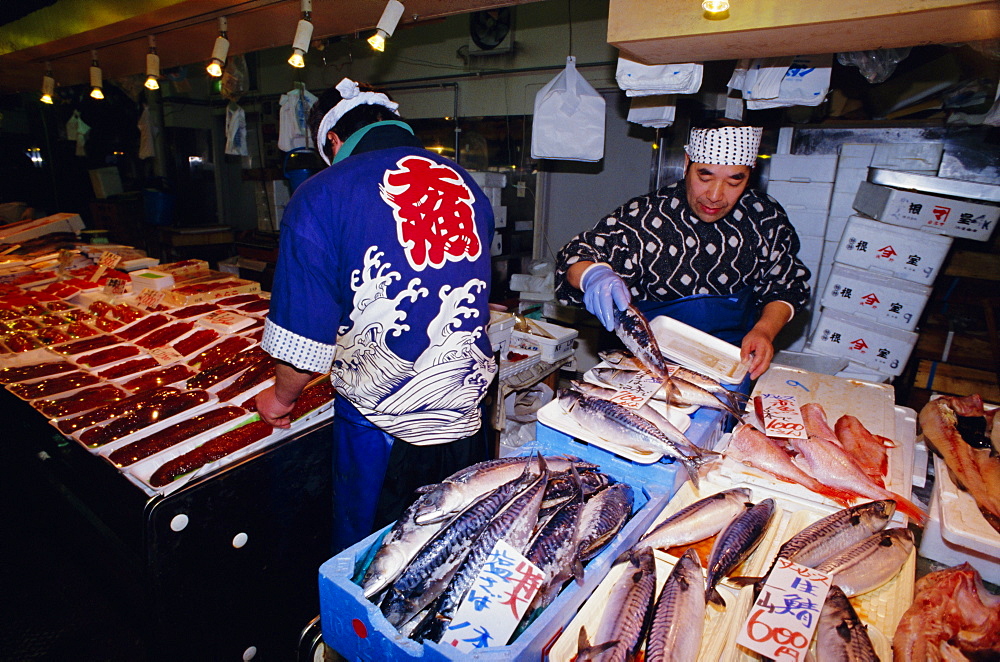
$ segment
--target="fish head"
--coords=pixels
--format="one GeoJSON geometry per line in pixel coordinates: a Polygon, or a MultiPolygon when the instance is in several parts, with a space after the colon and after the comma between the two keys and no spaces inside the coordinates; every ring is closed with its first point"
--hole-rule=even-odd
{"type": "Polygon", "coordinates": [[[887,522],[892,518],[896,510],[896,500],[888,499],[871,502],[866,509],[862,512],[873,520],[887,522]]]}
{"type": "Polygon", "coordinates": [[[557,395],[557,401],[564,411],[568,413],[578,404],[581,398],[581,394],[572,390],[560,389],[557,395]]]}
{"type": "Polygon", "coordinates": [[[437,485],[435,490],[426,494],[414,516],[414,522],[419,525],[425,525],[440,522],[459,510],[465,501],[460,489],[452,483],[444,482],[437,485]]]}

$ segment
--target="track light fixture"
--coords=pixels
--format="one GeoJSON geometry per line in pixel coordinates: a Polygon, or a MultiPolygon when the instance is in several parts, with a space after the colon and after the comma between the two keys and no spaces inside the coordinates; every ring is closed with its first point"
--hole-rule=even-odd
{"type": "Polygon", "coordinates": [[[92,61],[90,69],[90,79],[91,89],[90,96],[96,100],[100,100],[104,99],[103,89],[103,78],[102,71],[99,65],[96,50],[92,50],[92,61]]]}
{"type": "Polygon", "coordinates": [[[377,25],[375,34],[370,37],[367,41],[373,49],[379,52],[383,52],[385,47],[385,42],[394,32],[405,10],[404,5],[398,0],[388,0],[387,4],[377,25]]]}
{"type": "Polygon", "coordinates": [[[302,17],[298,22],[292,46],[292,53],[287,62],[295,68],[302,68],[305,66],[304,55],[308,51],[313,31],[313,25],[311,21],[312,0],[301,0],[301,5],[302,17]]]}
{"type": "Polygon", "coordinates": [[[40,99],[41,102],[50,105],[54,103],[53,98],[55,86],[55,81],[52,75],[51,65],[46,62],[46,71],[43,77],[42,88],[42,93],[40,99]]]}
{"type": "Polygon", "coordinates": [[[160,76],[160,66],[159,57],[156,51],[156,43],[155,36],[149,35],[149,51],[146,56],[146,76],[145,87],[151,91],[159,89],[158,79],[160,76]]]}
{"type": "Polygon", "coordinates": [[[216,78],[221,77],[225,66],[230,44],[227,35],[227,21],[226,17],[219,17],[218,21],[219,27],[219,34],[216,39],[214,44],[210,61],[206,68],[207,73],[211,76],[216,78]]]}
{"type": "Polygon", "coordinates": [[[730,3],[729,0],[703,0],[701,4],[704,11],[710,14],[720,14],[728,11],[730,7],[730,3]]]}

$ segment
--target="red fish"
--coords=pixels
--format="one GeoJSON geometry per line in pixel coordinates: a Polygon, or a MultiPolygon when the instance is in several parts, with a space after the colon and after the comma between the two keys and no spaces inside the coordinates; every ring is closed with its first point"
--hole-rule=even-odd
{"type": "Polygon", "coordinates": [[[809,437],[816,437],[830,441],[839,445],[840,441],[835,433],[830,427],[827,418],[825,410],[822,405],[815,403],[808,403],[801,406],[800,411],[809,437]]]}
{"type": "Polygon", "coordinates": [[[839,444],[864,470],[867,475],[880,487],[885,487],[884,479],[888,470],[888,458],[885,441],[894,447],[894,441],[872,434],[861,422],[858,418],[850,415],[844,415],[836,422],[835,429],[839,444]]]}

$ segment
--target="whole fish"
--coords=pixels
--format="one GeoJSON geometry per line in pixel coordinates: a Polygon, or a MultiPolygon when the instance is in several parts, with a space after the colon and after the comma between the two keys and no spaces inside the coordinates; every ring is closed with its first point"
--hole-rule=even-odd
{"type": "Polygon", "coordinates": [[[681,446],[694,447],[693,443],[682,434],[671,439],[671,430],[661,430],[644,418],[624,407],[613,402],[587,396],[568,390],[560,390],[558,400],[564,411],[575,421],[587,430],[611,443],[637,450],[648,452],[657,452],[677,460],[683,465],[694,485],[698,485],[698,465],[681,450],[681,446]]]}
{"type": "Polygon", "coordinates": [[[884,487],[884,478],[888,473],[888,458],[886,441],[890,446],[894,446],[893,442],[887,438],[872,434],[854,415],[842,415],[835,424],[835,431],[839,444],[850,456],[854,458],[870,478],[880,487],[884,487]]]}
{"type": "Polygon", "coordinates": [[[794,463],[785,449],[777,442],[749,425],[740,425],[733,432],[724,454],[733,459],[765,472],[783,481],[797,483],[817,493],[847,505],[855,495],[851,492],[831,488],[804,471],[794,463]]]}
{"type": "Polygon", "coordinates": [[[626,347],[642,364],[648,370],[661,380],[669,380],[668,364],[659,348],[657,341],[644,316],[635,306],[630,304],[623,312],[615,307],[615,331],[626,347]]]}
{"type": "Polygon", "coordinates": [[[646,370],[643,365],[632,353],[625,350],[616,349],[599,351],[598,355],[603,361],[616,366],[624,370],[646,370]]]}
{"type": "Polygon", "coordinates": [[[824,407],[820,403],[810,402],[801,406],[800,410],[806,430],[807,436],[825,439],[834,443],[839,444],[838,438],[832,428],[830,427],[824,407]]]}
{"type": "Polygon", "coordinates": [[[681,402],[691,405],[724,411],[743,421],[743,414],[738,409],[704,388],[679,377],[675,377],[670,381],[673,389],[670,402],[675,404],[681,402]]]}
{"type": "MultiPolygon", "coordinates": [[[[481,496],[518,477],[527,466],[535,464],[529,456],[496,459],[478,463],[457,472],[440,483],[430,485],[419,488],[418,492],[427,495],[427,499],[420,499],[421,504],[416,513],[414,521],[422,525],[436,522],[450,517],[475,501],[481,496]]],[[[571,466],[581,468],[597,468],[593,464],[583,462],[575,458],[561,457],[548,457],[545,462],[551,471],[557,473],[568,471],[571,466]]]]}
{"type": "Polygon", "coordinates": [[[587,470],[576,472],[575,468],[570,471],[550,476],[545,492],[542,505],[542,509],[557,507],[571,500],[580,488],[585,497],[595,493],[605,488],[611,484],[611,478],[606,474],[592,470],[587,470]],[[580,484],[579,489],[576,484],[577,479],[580,484]]]}
{"type": "Polygon", "coordinates": [[[721,401],[736,410],[742,409],[749,396],[741,392],[727,389],[718,381],[699,372],[678,365],[671,376],[679,378],[700,387],[716,396],[721,401]]]}
{"type": "MultiPolygon", "coordinates": [[[[636,552],[629,559],[628,566],[615,583],[604,607],[600,624],[595,633],[593,646],[581,649],[577,654],[576,661],[624,662],[636,654],[642,639],[648,615],[652,607],[656,586],[655,562],[652,549],[647,548],[636,552]]],[[[581,640],[586,640],[582,632],[581,640]]]]}
{"type": "Polygon", "coordinates": [[[838,445],[820,438],[811,438],[807,440],[790,439],[789,443],[798,454],[795,460],[796,464],[831,488],[843,490],[868,499],[892,499],[896,502],[898,510],[922,525],[927,519],[926,513],[913,503],[902,496],[886,490],[873,482],[859,465],[838,445]]]}
{"type": "Polygon", "coordinates": [[[731,571],[741,563],[754,551],[761,541],[775,513],[775,501],[768,497],[735,517],[715,539],[708,562],[707,575],[706,601],[725,608],[725,602],[715,586],[731,571]]]}
{"type": "Polygon", "coordinates": [[[717,534],[738,515],[746,509],[751,496],[749,488],[733,488],[716,493],[696,501],[673,514],[643,536],[635,546],[636,549],[646,546],[661,549],[690,544],[710,537],[717,534]]]}
{"type": "Polygon", "coordinates": [[[846,595],[850,597],[871,591],[885,584],[898,573],[914,549],[914,540],[912,532],[905,528],[894,528],[881,531],[850,547],[839,554],[817,565],[816,570],[833,575],[832,581],[841,587],[846,595]]]}
{"type": "Polygon", "coordinates": [[[861,621],[846,595],[839,586],[834,585],[829,592],[819,617],[816,633],[816,662],[878,662],[879,658],[870,639],[866,627],[861,621]]]}
{"type": "Polygon", "coordinates": [[[705,618],[705,583],[700,558],[693,548],[688,550],[679,559],[667,579],[655,604],[646,647],[646,662],[694,662],[698,657],[702,641],[705,618]]]}
{"type": "Polygon", "coordinates": [[[603,548],[623,527],[631,515],[634,503],[634,495],[631,486],[625,483],[617,483],[598,493],[586,501],[580,515],[578,530],[577,553],[581,561],[586,561],[597,555],[603,548]]]}
{"type": "Polygon", "coordinates": [[[537,476],[531,473],[525,463],[519,477],[500,486],[491,493],[468,507],[424,545],[392,585],[382,603],[382,610],[389,622],[397,627],[407,621],[429,604],[445,590],[475,541],[511,499],[537,481],[537,476]]]}
{"type": "Polygon", "coordinates": [[[541,471],[526,488],[506,503],[501,511],[495,515],[486,527],[472,542],[470,548],[448,585],[435,602],[431,612],[414,634],[414,639],[440,641],[451,622],[451,618],[491,555],[498,541],[503,540],[520,553],[526,550],[537,521],[537,517],[549,474],[544,462],[540,459],[541,471]]]}
{"type": "Polygon", "coordinates": [[[525,557],[539,569],[543,576],[539,583],[540,587],[526,613],[548,606],[555,598],[564,583],[575,576],[579,583],[583,580],[583,568],[578,557],[578,530],[583,507],[583,491],[581,486],[574,498],[565,504],[539,529],[530,542],[525,557]]]}

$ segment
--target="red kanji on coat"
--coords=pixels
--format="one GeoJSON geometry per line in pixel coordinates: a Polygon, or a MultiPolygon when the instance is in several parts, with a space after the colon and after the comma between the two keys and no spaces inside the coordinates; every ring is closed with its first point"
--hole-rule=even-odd
{"type": "Polygon", "coordinates": [[[479,257],[482,249],[476,230],[473,194],[455,169],[420,156],[407,156],[398,161],[396,170],[387,170],[380,191],[382,199],[393,208],[397,226],[397,236],[406,253],[410,266],[419,271],[428,266],[439,268],[449,261],[473,260],[479,257]]]}

